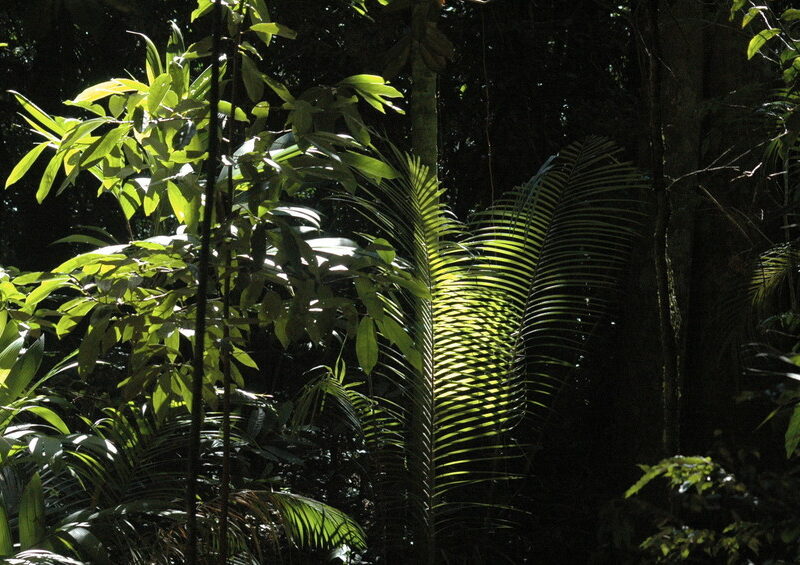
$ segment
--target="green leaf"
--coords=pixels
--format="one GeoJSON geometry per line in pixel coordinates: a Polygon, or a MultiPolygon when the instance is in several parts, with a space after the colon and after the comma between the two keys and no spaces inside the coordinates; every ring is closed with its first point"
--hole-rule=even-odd
{"type": "Polygon", "coordinates": [[[736,12],[743,8],[748,0],[733,0],[731,7],[729,20],[732,21],[736,14],[736,12]]]}
{"type": "Polygon", "coordinates": [[[42,281],[39,286],[28,295],[25,302],[27,307],[31,307],[36,305],[42,300],[48,297],[53,291],[70,285],[70,277],[65,275],[66,276],[58,276],[42,281]]]}
{"type": "Polygon", "coordinates": [[[359,324],[357,331],[356,346],[357,357],[360,365],[366,374],[370,374],[377,362],[378,358],[378,349],[374,324],[372,318],[368,316],[364,316],[359,324]]]}
{"type": "Polygon", "coordinates": [[[750,59],[756,55],[769,40],[779,34],[780,30],[776,28],[772,28],[763,30],[753,37],[748,44],[747,54],[747,58],[750,59]]]}
{"type": "Polygon", "coordinates": [[[2,392],[0,396],[4,405],[7,405],[17,401],[26,390],[35,377],[41,363],[44,352],[44,337],[42,336],[34,342],[16,362],[7,376],[2,382],[2,392]]]}
{"type": "Polygon", "coordinates": [[[198,4],[196,8],[191,12],[190,21],[193,22],[207,13],[213,8],[213,0],[198,0],[198,4]]]}
{"type": "Polygon", "coordinates": [[[258,102],[263,96],[264,84],[261,73],[250,57],[243,53],[241,54],[242,66],[242,77],[248,96],[252,102],[258,102]]]}
{"type": "Polygon", "coordinates": [[[24,343],[24,339],[22,336],[18,336],[6,345],[0,351],[0,386],[7,388],[6,382],[18,358],[19,353],[21,350],[24,343]]]}
{"type": "Polygon", "coordinates": [[[757,6],[748,10],[748,11],[743,18],[742,23],[742,28],[746,27],[751,21],[763,11],[767,9],[765,6],[757,6]]]}
{"type": "Polygon", "coordinates": [[[50,144],[49,140],[38,144],[32,149],[15,165],[7,179],[5,184],[5,188],[9,187],[24,176],[45,148],[50,144]]]}
{"type": "Polygon", "coordinates": [[[38,189],[35,196],[38,203],[41,203],[48,195],[65,157],[66,153],[64,152],[57,152],[51,159],[46,168],[40,181],[38,189]]]}
{"type": "Polygon", "coordinates": [[[59,239],[52,242],[50,245],[53,245],[67,243],[74,243],[87,244],[96,247],[103,247],[109,244],[105,241],[96,237],[84,234],[74,234],[59,239]]]}
{"type": "Polygon", "coordinates": [[[127,80],[124,82],[116,79],[112,79],[92,86],[84,90],[74,98],[73,102],[77,103],[88,102],[93,102],[115,94],[120,94],[133,91],[146,91],[148,87],[139,81],[127,80]]]}
{"type": "Polygon", "coordinates": [[[34,406],[28,406],[24,408],[24,411],[34,414],[41,418],[62,434],[66,435],[70,433],[70,429],[59,415],[48,407],[36,405],[34,406]]]}
{"type": "Polygon", "coordinates": [[[786,22],[790,22],[800,20],[800,9],[791,8],[784,11],[781,15],[781,19],[786,22]]]}
{"type": "Polygon", "coordinates": [[[19,518],[19,528],[20,548],[24,550],[34,547],[44,539],[46,534],[45,524],[44,497],[42,481],[37,471],[25,487],[20,501],[19,518]]]}
{"type": "Polygon", "coordinates": [[[378,322],[382,334],[394,344],[398,347],[408,363],[417,370],[422,370],[422,361],[421,354],[417,351],[411,338],[405,330],[394,320],[388,316],[384,316],[384,318],[378,322]]]}
{"type": "Polygon", "coordinates": [[[63,135],[65,130],[48,114],[22,95],[17,92],[10,90],[9,92],[14,95],[17,100],[28,113],[42,125],[47,129],[59,135],[63,135]]]}
{"type": "Polygon", "coordinates": [[[250,29],[255,32],[264,33],[271,35],[277,35],[289,39],[296,39],[297,33],[293,30],[280,24],[273,22],[266,23],[260,23],[253,25],[250,29]]]}
{"type": "Polygon", "coordinates": [[[0,557],[7,557],[12,555],[14,551],[13,544],[13,540],[10,527],[8,515],[4,504],[0,501],[0,557]]]}
{"type": "Polygon", "coordinates": [[[162,73],[152,81],[149,92],[147,96],[147,107],[148,111],[151,115],[155,115],[168,91],[170,90],[171,80],[169,73],[162,73]]]}
{"type": "Polygon", "coordinates": [[[160,55],[155,45],[150,38],[143,34],[135,32],[130,32],[143,38],[146,45],[146,71],[149,83],[152,85],[156,77],[164,73],[160,55]]]}
{"type": "Polygon", "coordinates": [[[394,179],[399,176],[398,172],[393,169],[389,164],[374,158],[358,153],[348,151],[340,155],[342,161],[346,164],[357,169],[365,175],[377,179],[394,179]]]}
{"type": "Polygon", "coordinates": [[[790,458],[795,452],[800,441],[800,404],[794,405],[794,407],[789,424],[785,433],[785,449],[787,458],[790,458]]]}
{"type": "Polygon", "coordinates": [[[128,132],[130,125],[124,124],[109,131],[92,143],[83,153],[79,166],[83,169],[89,168],[100,161],[115,147],[119,144],[121,140],[128,132]]]}
{"type": "Polygon", "coordinates": [[[63,305],[59,310],[63,313],[55,328],[57,337],[61,338],[68,333],[98,304],[97,301],[87,297],[79,297],[63,305]]]}
{"type": "Polygon", "coordinates": [[[374,246],[379,257],[387,264],[391,265],[396,256],[396,252],[390,243],[386,240],[382,238],[377,238],[372,241],[372,246],[374,246]]]}
{"type": "Polygon", "coordinates": [[[295,99],[284,84],[272,78],[267,75],[262,75],[263,80],[281,99],[287,102],[293,102],[295,99]]]}
{"type": "MultiPolygon", "coordinates": [[[[231,116],[232,110],[232,106],[230,102],[226,101],[219,101],[218,106],[218,110],[225,115],[231,116]]],[[[238,105],[235,109],[234,119],[237,121],[247,122],[248,120],[246,112],[240,107],[238,105]]]]}

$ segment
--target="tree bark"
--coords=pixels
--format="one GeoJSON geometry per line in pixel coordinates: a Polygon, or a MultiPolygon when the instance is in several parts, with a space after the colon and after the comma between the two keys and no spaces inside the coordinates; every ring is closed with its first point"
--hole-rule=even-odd
{"type": "Polygon", "coordinates": [[[412,152],[420,158],[423,165],[427,166],[435,173],[438,169],[438,118],[437,73],[426,64],[422,54],[422,43],[424,39],[428,22],[435,22],[439,15],[439,3],[431,0],[415,0],[412,9],[411,31],[412,39],[411,58],[412,86],[410,99],[411,140],[412,152]]]}

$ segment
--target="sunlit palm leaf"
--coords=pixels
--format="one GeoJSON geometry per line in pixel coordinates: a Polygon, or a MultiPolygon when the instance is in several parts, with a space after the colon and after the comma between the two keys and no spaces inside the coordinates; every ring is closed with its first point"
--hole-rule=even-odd
{"type": "MultiPolygon", "coordinates": [[[[613,286],[628,254],[628,243],[635,231],[635,206],[624,191],[643,187],[643,179],[631,166],[616,159],[617,148],[604,140],[594,139],[567,147],[558,158],[547,164],[528,184],[513,191],[475,219],[470,238],[441,202],[443,190],[417,159],[395,155],[402,178],[371,188],[363,199],[351,198],[408,261],[410,271],[428,288],[430,298],[403,295],[394,303],[386,296],[387,310],[411,331],[423,362],[416,368],[390,349],[377,373],[395,383],[403,395],[397,415],[405,430],[404,453],[392,452],[379,458],[388,493],[389,520],[407,506],[411,537],[419,562],[434,562],[440,551],[436,539],[452,528],[465,528],[472,509],[483,509],[491,500],[476,488],[478,483],[514,478],[508,434],[529,413],[540,413],[548,404],[546,397],[559,385],[558,373],[575,366],[593,326],[607,307],[608,289],[613,286]]],[[[389,523],[386,534],[408,538],[409,530],[392,531],[389,523]]]]}

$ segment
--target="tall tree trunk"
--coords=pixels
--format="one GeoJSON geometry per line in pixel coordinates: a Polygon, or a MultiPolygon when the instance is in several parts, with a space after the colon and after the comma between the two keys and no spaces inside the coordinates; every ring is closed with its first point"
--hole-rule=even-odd
{"type": "Polygon", "coordinates": [[[634,274],[628,284],[629,301],[620,319],[620,356],[617,360],[618,378],[609,384],[618,418],[616,438],[625,469],[620,469],[626,480],[636,473],[630,462],[653,462],[662,457],[674,454],[679,447],[681,394],[686,364],[686,321],[689,315],[690,280],[692,269],[692,248],[697,201],[695,172],[699,167],[701,132],[700,108],[703,94],[703,54],[702,5],[699,0],[640,0],[636,5],[636,28],[634,32],[639,45],[643,82],[642,95],[649,103],[644,105],[642,162],[653,172],[653,195],[646,222],[647,232],[634,256],[634,274]]]}
{"type": "Polygon", "coordinates": [[[413,153],[419,157],[424,165],[428,166],[435,173],[438,169],[438,143],[437,74],[425,62],[422,51],[422,45],[429,22],[437,22],[441,5],[435,0],[415,0],[412,9],[411,31],[412,39],[411,57],[412,87],[410,98],[411,139],[413,153]]]}

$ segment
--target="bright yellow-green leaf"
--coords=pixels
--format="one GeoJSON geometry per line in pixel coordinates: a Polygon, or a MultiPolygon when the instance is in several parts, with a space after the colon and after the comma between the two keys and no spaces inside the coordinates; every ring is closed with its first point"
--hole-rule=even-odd
{"type": "Polygon", "coordinates": [[[750,59],[756,55],[769,40],[780,33],[780,30],[776,28],[772,28],[763,30],[753,37],[748,44],[747,55],[748,59],[750,59]]]}
{"type": "Polygon", "coordinates": [[[344,163],[357,169],[365,175],[374,178],[379,179],[383,178],[388,179],[398,178],[399,175],[389,164],[369,156],[358,153],[348,151],[345,153],[341,154],[341,158],[344,163]]]}
{"type": "Polygon", "coordinates": [[[47,129],[59,135],[63,135],[65,129],[60,125],[48,114],[22,95],[14,91],[8,91],[13,94],[17,100],[30,115],[47,129]]]}
{"type": "Polygon", "coordinates": [[[800,9],[792,8],[786,10],[781,14],[781,18],[783,21],[790,22],[795,21],[800,19],[800,9]]]}
{"type": "MultiPolygon", "coordinates": [[[[230,102],[226,101],[219,101],[218,106],[219,112],[229,116],[231,115],[232,106],[230,102]]],[[[237,106],[235,109],[234,118],[237,122],[238,121],[248,122],[247,116],[245,112],[241,107],[237,106]]]]}
{"type": "Polygon", "coordinates": [[[748,10],[748,11],[743,18],[742,23],[742,28],[746,27],[751,21],[763,11],[766,10],[766,6],[757,6],[748,10]]]}
{"type": "Polygon", "coordinates": [[[84,102],[93,102],[112,95],[138,90],[139,88],[135,81],[124,81],[116,79],[112,79],[92,86],[84,90],[74,98],[73,102],[77,103],[84,102]]]}
{"type": "Polygon", "coordinates": [[[49,140],[36,145],[32,150],[31,150],[15,165],[6,181],[5,186],[7,188],[22,178],[45,148],[49,145],[49,140]]]}
{"type": "Polygon", "coordinates": [[[152,116],[156,113],[170,88],[171,80],[169,73],[163,73],[154,79],[151,84],[150,90],[147,97],[147,107],[148,111],[152,116]]]}
{"type": "Polygon", "coordinates": [[[46,168],[40,181],[39,187],[35,195],[38,203],[41,203],[50,191],[56,176],[62,164],[65,154],[64,152],[57,152],[53,158],[52,157],[46,168]]]}
{"type": "Polygon", "coordinates": [[[178,221],[182,223],[185,223],[189,202],[184,196],[178,185],[171,181],[167,181],[167,192],[169,201],[173,211],[178,221]]]}
{"type": "Polygon", "coordinates": [[[118,145],[122,138],[129,130],[130,125],[123,124],[109,131],[99,138],[88,148],[84,151],[80,163],[80,167],[85,169],[95,164],[104,158],[114,147],[118,145]]]}
{"type": "Polygon", "coordinates": [[[250,28],[252,31],[274,35],[290,39],[296,39],[297,33],[293,30],[280,24],[273,22],[267,22],[254,25],[250,28]]]}

